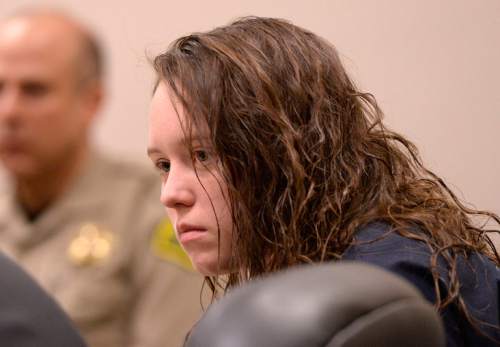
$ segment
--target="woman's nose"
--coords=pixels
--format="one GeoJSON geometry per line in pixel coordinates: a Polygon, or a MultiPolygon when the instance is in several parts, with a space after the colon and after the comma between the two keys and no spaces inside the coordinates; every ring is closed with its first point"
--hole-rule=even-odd
{"type": "MultiPolygon", "coordinates": [[[[193,175],[180,168],[176,168],[172,167],[168,175],[164,180],[162,184],[160,201],[163,205],[168,208],[188,207],[193,205],[195,201],[194,186],[197,182],[193,181],[193,175]]],[[[194,180],[196,180],[195,176],[194,180]]]]}

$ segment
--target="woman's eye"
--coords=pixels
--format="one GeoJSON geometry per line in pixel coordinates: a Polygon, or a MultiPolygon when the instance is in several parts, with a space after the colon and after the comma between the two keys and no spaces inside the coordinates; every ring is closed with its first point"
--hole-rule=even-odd
{"type": "Polygon", "coordinates": [[[194,152],[195,156],[196,159],[201,162],[207,161],[209,159],[209,155],[206,151],[202,150],[198,150],[194,152]]]}
{"type": "Polygon", "coordinates": [[[163,173],[166,173],[170,171],[170,162],[165,160],[161,160],[156,163],[156,167],[163,173]]]}

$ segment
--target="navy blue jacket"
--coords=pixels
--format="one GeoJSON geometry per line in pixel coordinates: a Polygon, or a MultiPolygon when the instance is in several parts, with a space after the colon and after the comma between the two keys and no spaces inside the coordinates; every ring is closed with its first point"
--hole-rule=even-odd
{"type": "Polygon", "coordinates": [[[31,347],[85,347],[84,343],[68,318],[59,307],[28,275],[9,259],[0,253],[0,346],[31,347]]]}
{"type": "MultiPolygon", "coordinates": [[[[428,246],[424,243],[401,236],[395,232],[391,232],[388,224],[378,223],[373,223],[357,231],[354,244],[344,254],[342,259],[363,261],[380,266],[403,277],[417,287],[428,301],[435,303],[436,297],[434,284],[430,269],[430,252],[428,246]]],[[[486,333],[500,341],[500,332],[499,328],[500,314],[499,306],[500,298],[500,270],[493,262],[481,255],[473,254],[466,260],[462,258],[458,261],[457,270],[461,286],[461,294],[470,314],[475,318],[486,324],[481,324],[482,331],[486,333]],[[494,325],[497,329],[487,326],[494,325]]],[[[447,336],[447,346],[498,346],[493,341],[485,338],[476,332],[454,305],[450,305],[442,313],[443,320],[447,336]]],[[[446,263],[441,258],[439,263],[440,281],[440,291],[446,296],[448,279],[446,263]]]]}

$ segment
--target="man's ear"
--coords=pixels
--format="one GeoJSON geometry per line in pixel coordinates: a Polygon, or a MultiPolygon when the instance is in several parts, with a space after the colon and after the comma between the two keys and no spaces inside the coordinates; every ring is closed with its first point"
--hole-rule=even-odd
{"type": "Polygon", "coordinates": [[[104,87],[102,82],[98,81],[90,81],[82,92],[82,105],[83,111],[86,116],[86,122],[91,122],[95,118],[102,106],[104,102],[105,96],[105,92],[104,87]]]}

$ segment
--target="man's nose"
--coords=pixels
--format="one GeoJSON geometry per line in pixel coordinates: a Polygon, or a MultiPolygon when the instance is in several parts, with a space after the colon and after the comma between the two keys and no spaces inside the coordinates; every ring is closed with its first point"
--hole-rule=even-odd
{"type": "Polygon", "coordinates": [[[18,90],[14,88],[8,88],[4,87],[0,89],[0,121],[10,123],[14,122],[18,119],[21,114],[22,103],[21,96],[18,90]]]}
{"type": "Polygon", "coordinates": [[[162,184],[160,201],[166,208],[179,208],[193,206],[196,197],[195,194],[194,186],[197,182],[196,176],[192,173],[185,169],[172,167],[170,171],[163,181],[162,184]]]}

